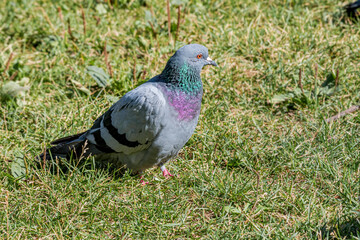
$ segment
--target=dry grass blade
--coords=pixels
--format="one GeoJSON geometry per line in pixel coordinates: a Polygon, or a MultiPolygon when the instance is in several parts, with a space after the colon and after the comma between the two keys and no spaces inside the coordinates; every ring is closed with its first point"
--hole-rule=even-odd
{"type": "Polygon", "coordinates": [[[98,26],[99,25],[101,20],[100,17],[96,16],[93,16],[96,21],[96,26],[98,26]]]}
{"type": "Polygon", "coordinates": [[[6,63],[5,68],[3,74],[5,74],[8,70],[10,66],[10,64],[12,60],[14,55],[13,52],[12,52],[9,57],[6,63]]]}
{"type": "Polygon", "coordinates": [[[335,90],[337,88],[339,80],[339,70],[338,68],[336,72],[335,85],[335,90]]]}
{"type": "Polygon", "coordinates": [[[327,119],[326,120],[327,123],[330,123],[346,115],[354,112],[360,109],[360,105],[357,105],[353,106],[346,110],[341,112],[340,113],[333,116],[327,119]]]}
{"type": "Polygon", "coordinates": [[[83,27],[84,37],[86,37],[86,22],[85,15],[83,7],[81,7],[81,11],[83,23],[83,27]]]}
{"type": "Polygon", "coordinates": [[[105,40],[104,47],[104,53],[105,63],[109,72],[109,74],[112,78],[113,77],[113,73],[112,68],[108,60],[107,46],[107,42],[105,40]]]}
{"type": "Polygon", "coordinates": [[[59,17],[62,23],[64,23],[63,15],[62,12],[61,7],[58,7],[57,9],[59,17]]]}
{"type": "Polygon", "coordinates": [[[303,94],[304,96],[305,94],[302,83],[302,70],[300,67],[299,72],[299,77],[298,84],[303,94]]]}
{"type": "Polygon", "coordinates": [[[72,33],[70,19],[69,17],[67,21],[68,23],[68,33],[71,39],[74,40],[75,40],[75,39],[72,33]]]}
{"type": "Polygon", "coordinates": [[[157,33],[152,22],[150,20],[149,23],[150,25],[155,38],[158,50],[160,48],[158,38],[157,33]]]}
{"type": "Polygon", "coordinates": [[[166,5],[168,20],[168,35],[170,41],[171,38],[171,22],[170,7],[170,1],[168,0],[166,0],[166,5]]]}
{"type": "Polygon", "coordinates": [[[9,238],[10,234],[10,230],[9,226],[10,222],[9,213],[9,191],[5,190],[6,191],[5,200],[6,217],[6,226],[7,232],[6,230],[7,238],[7,239],[11,239],[9,238]]]}
{"type": "Polygon", "coordinates": [[[50,19],[45,11],[42,7],[37,8],[40,9],[43,14],[44,17],[50,26],[50,27],[55,34],[56,31],[51,21],[50,20],[50,19]]]}
{"type": "Polygon", "coordinates": [[[135,54],[134,59],[133,74],[133,80],[134,84],[135,84],[137,80],[136,75],[136,67],[137,63],[136,59],[136,55],[135,54]]]}
{"type": "Polygon", "coordinates": [[[176,30],[175,41],[174,40],[175,44],[178,38],[178,35],[180,26],[181,14],[181,5],[179,5],[178,8],[178,13],[177,24],[177,28],[176,30]]]}
{"type": "Polygon", "coordinates": [[[18,75],[18,71],[17,71],[13,73],[9,79],[10,81],[14,80],[17,75],[18,75]]]}

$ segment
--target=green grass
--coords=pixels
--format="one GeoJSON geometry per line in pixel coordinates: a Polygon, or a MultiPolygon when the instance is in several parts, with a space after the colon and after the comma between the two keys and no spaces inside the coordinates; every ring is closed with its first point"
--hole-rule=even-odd
{"type": "Polygon", "coordinates": [[[358,113],[351,114],[332,124],[325,123],[324,119],[359,103],[360,23],[352,23],[343,18],[341,8],[345,3],[338,1],[251,1],[190,1],[182,5],[182,18],[177,41],[174,45],[177,22],[177,7],[171,6],[172,38],[168,37],[166,6],[165,1],[115,1],[111,9],[108,3],[101,5],[107,12],[101,13],[100,1],[51,1],[20,0],[0,2],[0,88],[11,79],[16,82],[27,77],[29,90],[15,98],[1,95],[0,115],[0,238],[17,239],[199,239],[238,239],[242,238],[273,239],[355,239],[360,237],[360,167],[360,117],[358,113]],[[143,82],[161,72],[167,60],[178,47],[190,42],[204,44],[220,67],[204,69],[202,73],[205,88],[201,116],[195,133],[176,159],[167,165],[176,178],[165,180],[158,169],[147,170],[144,178],[154,184],[141,186],[138,178],[126,174],[119,178],[113,171],[96,167],[90,158],[79,164],[70,163],[67,171],[37,168],[32,160],[54,139],[86,130],[116,99],[143,82]],[[298,103],[290,102],[275,105],[270,103],[273,96],[291,91],[297,87],[299,69],[303,70],[302,85],[309,90],[320,85],[329,74],[335,74],[338,68],[340,90],[330,97],[322,97],[298,103]],[[107,42],[108,56],[113,72],[110,85],[103,91],[86,72],[86,67],[92,65],[107,69],[103,54],[104,43],[107,42]],[[24,156],[27,172],[24,181],[13,177],[10,170],[14,160],[19,154],[24,156]],[[83,30],[81,7],[85,10],[86,36],[83,30]],[[68,34],[68,18],[70,20],[73,39],[68,34]],[[11,52],[13,57],[5,71],[11,52]],[[319,72],[315,79],[315,65],[319,72]],[[60,7],[63,20],[58,16],[60,7]],[[101,18],[98,26],[95,17],[101,18]]]}

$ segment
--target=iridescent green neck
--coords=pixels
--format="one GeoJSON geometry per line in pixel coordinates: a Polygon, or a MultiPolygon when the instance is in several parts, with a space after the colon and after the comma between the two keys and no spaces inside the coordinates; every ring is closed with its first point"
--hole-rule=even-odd
{"type": "Polygon", "coordinates": [[[161,78],[162,78],[164,82],[170,84],[170,86],[180,90],[185,93],[191,95],[196,95],[202,91],[202,82],[200,77],[200,73],[201,69],[191,68],[185,61],[180,67],[176,67],[181,64],[173,64],[169,62],[161,74],[161,78]]]}

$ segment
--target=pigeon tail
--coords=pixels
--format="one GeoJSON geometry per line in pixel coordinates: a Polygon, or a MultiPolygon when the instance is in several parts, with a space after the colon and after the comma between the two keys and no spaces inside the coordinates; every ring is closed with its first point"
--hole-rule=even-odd
{"type": "Polygon", "coordinates": [[[68,143],[75,140],[79,139],[79,137],[85,133],[87,133],[85,132],[87,131],[83,132],[73,135],[61,138],[58,139],[50,143],[53,145],[57,145],[63,143],[68,143]]]}
{"type": "Polygon", "coordinates": [[[78,159],[82,157],[86,157],[90,154],[86,151],[88,143],[85,139],[84,141],[78,138],[84,133],[80,133],[78,134],[58,139],[50,143],[53,145],[56,145],[50,148],[46,149],[43,153],[37,156],[36,158],[40,160],[49,160],[54,159],[57,157],[69,159],[73,157],[74,158],[78,159]]]}

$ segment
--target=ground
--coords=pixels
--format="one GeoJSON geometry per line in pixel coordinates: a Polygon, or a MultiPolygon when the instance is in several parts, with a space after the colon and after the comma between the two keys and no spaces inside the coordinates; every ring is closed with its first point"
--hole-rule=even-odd
{"type": "Polygon", "coordinates": [[[269,1],[252,0],[238,1],[170,1],[171,21],[169,36],[166,1],[153,0],[111,1],[51,1],[20,0],[0,2],[0,86],[1,90],[0,123],[0,231],[2,238],[15,239],[158,239],[238,239],[242,238],[273,239],[339,239],[360,237],[359,167],[360,159],[360,116],[358,112],[348,115],[333,123],[327,123],[325,119],[359,103],[360,23],[351,21],[345,17],[342,8],[345,2],[324,0],[316,1],[277,0],[269,1]],[[218,64],[219,68],[207,67],[203,70],[204,94],[201,116],[195,133],[175,160],[167,165],[168,170],[176,177],[166,180],[158,169],[148,170],[143,177],[152,184],[144,186],[127,171],[122,177],[112,169],[98,167],[91,159],[68,163],[66,169],[35,164],[34,159],[52,140],[85,130],[109,107],[125,93],[159,73],[175,50],[187,43],[200,43],[208,47],[210,55],[218,64]],[[87,71],[88,66],[97,66],[110,76],[104,89],[87,71]],[[179,5],[181,16],[178,24],[179,5]]]}

